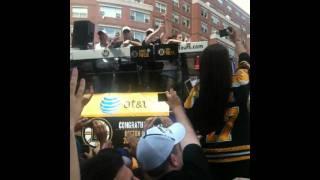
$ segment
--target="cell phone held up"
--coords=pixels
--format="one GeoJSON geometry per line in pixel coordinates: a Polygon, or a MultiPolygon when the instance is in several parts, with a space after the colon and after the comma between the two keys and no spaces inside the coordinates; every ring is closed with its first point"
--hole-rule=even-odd
{"type": "Polygon", "coordinates": [[[232,32],[232,28],[231,27],[227,27],[227,28],[220,30],[219,31],[220,38],[221,37],[229,36],[229,33],[232,32]]]}
{"type": "Polygon", "coordinates": [[[158,93],[158,100],[159,102],[164,101],[168,101],[165,93],[158,93]]]}

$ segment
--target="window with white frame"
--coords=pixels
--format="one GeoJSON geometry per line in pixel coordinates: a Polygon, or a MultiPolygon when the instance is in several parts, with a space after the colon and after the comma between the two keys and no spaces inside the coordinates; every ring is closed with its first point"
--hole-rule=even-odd
{"type": "Polygon", "coordinates": [[[160,25],[161,24],[165,23],[164,22],[164,20],[155,18],[154,24],[156,25],[154,25],[155,27],[156,30],[160,25]]]}
{"type": "Polygon", "coordinates": [[[179,0],[172,0],[174,6],[179,8],[179,0]]]}
{"type": "Polygon", "coordinates": [[[213,25],[214,24],[218,24],[219,22],[219,18],[217,16],[213,15],[211,16],[212,20],[213,25]]]}
{"type": "Polygon", "coordinates": [[[182,7],[183,11],[189,13],[190,13],[190,5],[189,5],[186,3],[184,3],[182,7]]]}
{"type": "Polygon", "coordinates": [[[229,6],[227,6],[227,9],[230,11],[233,9],[229,6]]]}
{"type": "Polygon", "coordinates": [[[172,19],[173,23],[178,24],[179,24],[179,15],[175,13],[172,14],[172,19]]]}
{"type": "Polygon", "coordinates": [[[202,22],[201,23],[201,32],[206,33],[208,32],[208,28],[207,24],[206,24],[202,22]]]}
{"type": "Polygon", "coordinates": [[[201,16],[205,18],[209,17],[208,16],[208,11],[206,9],[202,8],[201,9],[201,16]]]}
{"type": "Polygon", "coordinates": [[[236,15],[239,16],[240,16],[239,12],[237,11],[236,10],[236,15]]]}
{"type": "Polygon", "coordinates": [[[221,4],[223,4],[223,0],[219,0],[217,1],[221,4]]]}
{"type": "Polygon", "coordinates": [[[134,31],[133,32],[133,38],[136,39],[138,39],[141,43],[143,41],[145,37],[145,33],[144,32],[134,31]]]}
{"type": "Polygon", "coordinates": [[[157,2],[156,3],[155,9],[159,12],[162,13],[166,13],[167,7],[167,5],[163,3],[157,2]]]}
{"type": "Polygon", "coordinates": [[[244,27],[242,27],[243,32],[246,32],[246,28],[244,27]]]}
{"type": "Polygon", "coordinates": [[[122,34],[121,33],[121,29],[119,28],[104,26],[100,26],[96,29],[99,31],[101,30],[105,30],[107,33],[108,37],[113,38],[115,37],[116,33],[122,34]]]}
{"type": "Polygon", "coordinates": [[[134,21],[148,23],[150,22],[150,15],[148,14],[136,11],[131,11],[130,14],[130,19],[134,21]]]}
{"type": "Polygon", "coordinates": [[[122,9],[120,8],[113,7],[107,6],[103,6],[101,7],[100,8],[100,12],[102,17],[118,18],[121,18],[122,14],[122,9]]]}
{"type": "Polygon", "coordinates": [[[72,17],[77,18],[88,18],[88,8],[86,7],[72,7],[72,17]]]}
{"type": "Polygon", "coordinates": [[[183,17],[182,20],[182,25],[185,27],[190,28],[190,19],[189,19],[185,17],[183,17]]]}

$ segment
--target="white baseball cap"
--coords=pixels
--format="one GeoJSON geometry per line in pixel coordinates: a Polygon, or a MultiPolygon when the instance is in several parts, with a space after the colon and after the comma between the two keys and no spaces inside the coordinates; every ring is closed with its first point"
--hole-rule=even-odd
{"type": "Polygon", "coordinates": [[[148,28],[146,31],[146,32],[151,31],[152,34],[154,31],[154,29],[152,28],[148,28]]]}
{"type": "Polygon", "coordinates": [[[167,128],[159,126],[155,126],[147,130],[143,136],[139,140],[137,147],[137,159],[139,163],[141,163],[143,169],[147,171],[154,169],[158,167],[168,158],[174,147],[177,144],[184,138],[186,131],[183,125],[177,122],[173,124],[167,128]]]}
{"type": "Polygon", "coordinates": [[[131,31],[131,28],[127,26],[125,26],[122,28],[122,32],[124,32],[126,30],[131,31]]]}

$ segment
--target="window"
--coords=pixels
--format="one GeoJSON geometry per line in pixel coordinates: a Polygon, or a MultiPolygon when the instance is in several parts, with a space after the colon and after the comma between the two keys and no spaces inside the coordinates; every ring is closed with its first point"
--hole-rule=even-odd
{"type": "Polygon", "coordinates": [[[219,0],[217,1],[221,4],[223,4],[223,0],[219,0]]]}
{"type": "Polygon", "coordinates": [[[161,19],[157,19],[156,17],[155,22],[155,29],[157,29],[160,25],[161,24],[165,23],[163,22],[165,21],[161,19]]]}
{"type": "Polygon", "coordinates": [[[185,27],[190,28],[190,19],[183,17],[182,21],[182,25],[185,27]]]}
{"type": "Polygon", "coordinates": [[[174,6],[179,8],[179,0],[172,0],[174,6]]]}
{"type": "Polygon", "coordinates": [[[241,29],[245,32],[246,32],[246,28],[244,27],[241,29]]]}
{"type": "Polygon", "coordinates": [[[113,38],[114,38],[116,33],[122,34],[121,33],[121,29],[119,28],[110,27],[100,26],[99,28],[98,26],[98,31],[103,30],[105,30],[107,33],[108,37],[113,38]]]}
{"type": "Polygon", "coordinates": [[[219,22],[219,20],[217,16],[213,15],[212,16],[212,23],[214,24],[218,24],[219,22]]]}
{"type": "Polygon", "coordinates": [[[161,4],[163,3],[156,2],[156,10],[161,13],[166,13],[167,5],[165,4],[161,4]]]}
{"type": "Polygon", "coordinates": [[[135,11],[131,11],[130,17],[132,21],[133,20],[139,22],[149,23],[150,21],[150,15],[140,12],[135,11]]]}
{"type": "Polygon", "coordinates": [[[205,18],[209,17],[208,16],[208,13],[206,9],[201,8],[201,16],[205,18]]]}
{"type": "Polygon", "coordinates": [[[243,16],[240,17],[244,20],[245,20],[247,19],[243,16]]]}
{"type": "Polygon", "coordinates": [[[101,16],[106,17],[117,18],[121,18],[122,12],[121,8],[110,7],[108,6],[102,6],[104,7],[100,7],[100,10],[101,16]]]}
{"type": "Polygon", "coordinates": [[[143,32],[133,31],[133,38],[136,39],[138,39],[141,43],[143,41],[145,37],[145,33],[143,32]]]}
{"type": "Polygon", "coordinates": [[[239,16],[240,16],[239,12],[237,11],[236,10],[236,15],[239,16]]]}
{"type": "Polygon", "coordinates": [[[227,6],[227,9],[230,11],[233,9],[229,6],[227,6]]]}
{"type": "Polygon", "coordinates": [[[177,35],[179,32],[180,31],[176,29],[172,29],[171,33],[172,31],[172,35],[177,35]]]}
{"type": "Polygon", "coordinates": [[[72,17],[77,18],[88,18],[88,9],[85,7],[72,7],[72,17]]]}
{"type": "Polygon", "coordinates": [[[203,23],[201,23],[201,32],[206,33],[208,32],[208,29],[207,24],[203,23]]]}
{"type": "Polygon", "coordinates": [[[178,15],[174,13],[172,14],[173,18],[172,21],[177,24],[179,24],[179,15],[178,15]]]}
{"type": "Polygon", "coordinates": [[[188,13],[190,13],[190,5],[189,5],[185,3],[185,5],[184,3],[182,7],[183,11],[184,11],[188,13]]]}

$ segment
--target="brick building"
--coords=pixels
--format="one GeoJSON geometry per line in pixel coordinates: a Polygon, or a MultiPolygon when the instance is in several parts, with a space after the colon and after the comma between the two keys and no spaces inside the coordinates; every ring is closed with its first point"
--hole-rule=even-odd
{"type": "MultiPolygon", "coordinates": [[[[126,25],[132,28],[133,34],[135,39],[143,40],[145,34],[145,30],[151,27],[156,28],[162,22],[161,13],[166,13],[172,21],[172,33],[181,33],[185,36],[191,37],[192,41],[208,40],[213,39],[226,45],[229,49],[230,53],[234,54],[234,44],[226,38],[220,38],[217,34],[217,28],[231,26],[240,31],[242,39],[246,40],[249,49],[250,47],[250,16],[230,0],[70,0],[70,27],[72,33],[73,27],[73,22],[77,20],[90,20],[96,25],[95,30],[97,31],[102,29],[106,30],[109,36],[113,37],[116,32],[120,32],[122,27],[126,25]]],[[[98,41],[96,33],[95,35],[95,42],[98,41]]]]}

